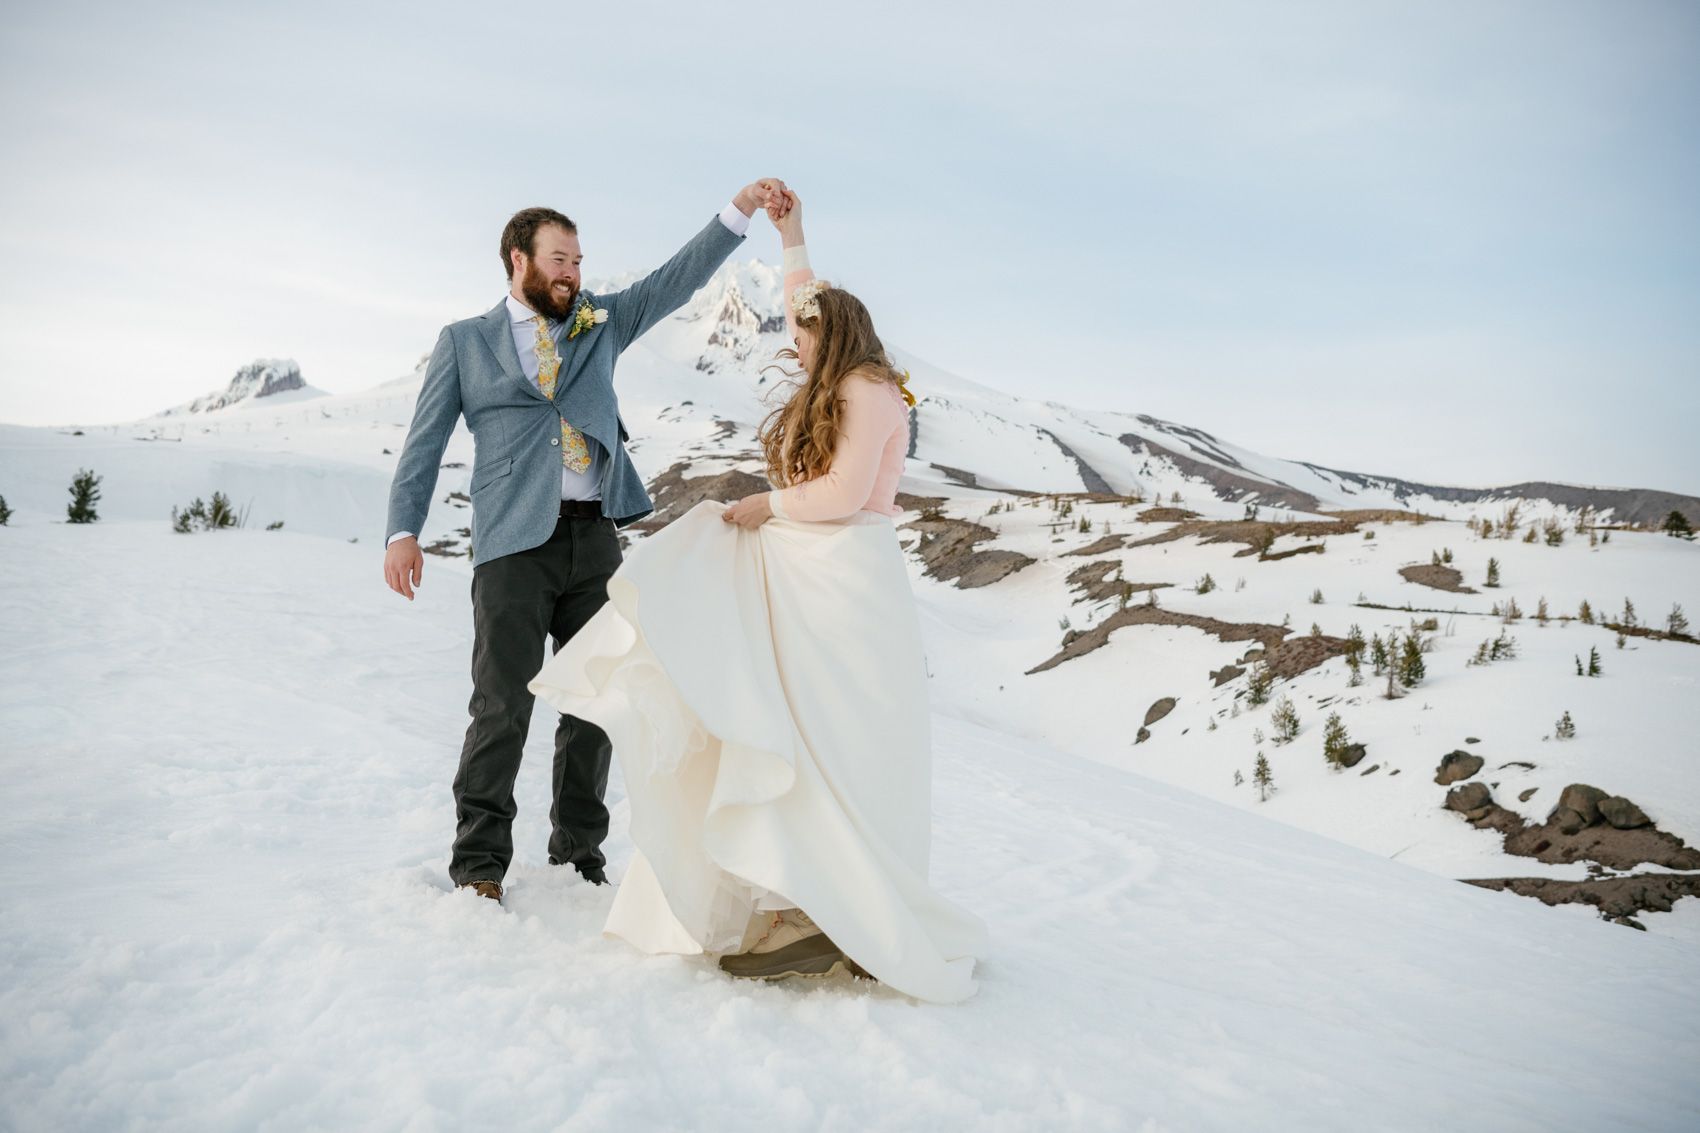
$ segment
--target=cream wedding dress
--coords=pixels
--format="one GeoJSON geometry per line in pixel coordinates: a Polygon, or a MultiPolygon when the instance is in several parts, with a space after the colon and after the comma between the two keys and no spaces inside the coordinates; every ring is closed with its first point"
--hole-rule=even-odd
{"type": "Polygon", "coordinates": [[[635,547],[608,584],[610,601],[540,671],[528,687],[559,710],[593,721],[608,731],[625,775],[635,852],[603,930],[650,952],[712,953],[736,950],[755,911],[798,906],[851,958],[881,982],[919,999],[948,1003],[972,995],[974,958],[984,954],[987,933],[981,920],[938,894],[928,883],[931,757],[927,683],[916,608],[890,515],[864,510],[832,523],[776,518],[751,531],[723,521],[724,504],[705,502],[635,547]]]}

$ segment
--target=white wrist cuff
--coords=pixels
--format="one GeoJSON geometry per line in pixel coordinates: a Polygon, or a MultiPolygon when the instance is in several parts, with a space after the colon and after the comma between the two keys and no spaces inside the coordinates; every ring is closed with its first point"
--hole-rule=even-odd
{"type": "Polygon", "coordinates": [[[740,210],[735,203],[728,203],[723,209],[719,215],[722,224],[734,234],[743,237],[747,232],[751,219],[740,210]]]}

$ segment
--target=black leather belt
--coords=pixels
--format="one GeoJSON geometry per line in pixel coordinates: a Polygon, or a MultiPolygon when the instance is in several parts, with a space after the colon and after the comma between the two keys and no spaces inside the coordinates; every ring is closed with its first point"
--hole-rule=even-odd
{"type": "Polygon", "coordinates": [[[599,501],[562,500],[559,514],[561,518],[596,519],[604,518],[599,501]]]}

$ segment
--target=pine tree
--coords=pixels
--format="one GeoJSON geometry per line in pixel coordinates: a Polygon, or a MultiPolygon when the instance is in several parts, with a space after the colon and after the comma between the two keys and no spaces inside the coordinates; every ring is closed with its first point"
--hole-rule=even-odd
{"type": "Polygon", "coordinates": [[[1591,647],[1590,652],[1590,656],[1587,668],[1587,676],[1592,677],[1599,677],[1602,673],[1602,665],[1600,656],[1597,647],[1591,647]]]}
{"type": "Polygon", "coordinates": [[[1500,586],[1500,568],[1497,558],[1491,557],[1488,562],[1485,586],[1491,588],[1496,588],[1500,586]]]}
{"type": "Polygon", "coordinates": [[[1585,598],[1581,603],[1578,615],[1579,621],[1585,624],[1594,624],[1594,616],[1592,608],[1588,601],[1585,598]]]}
{"type": "Polygon", "coordinates": [[[12,513],[10,508],[7,505],[4,497],[0,495],[0,526],[8,525],[9,518],[12,513]]]}
{"type": "Polygon", "coordinates": [[[1441,559],[1443,564],[1452,564],[1454,557],[1452,550],[1448,547],[1443,549],[1441,559]]]}
{"type": "Polygon", "coordinates": [[[1196,593],[1202,595],[1210,592],[1216,588],[1216,583],[1212,576],[1207,572],[1198,582],[1196,586],[1196,593]]]}
{"type": "Polygon", "coordinates": [[[68,522],[80,524],[94,522],[98,517],[95,506],[101,495],[98,486],[102,479],[90,470],[80,469],[69,489],[73,501],[67,505],[68,522]]]}
{"type": "MultiPolygon", "coordinates": [[[[1667,632],[1676,635],[1687,635],[1689,631],[1689,622],[1680,604],[1674,604],[1667,618],[1667,632]]],[[[3,501],[0,501],[0,506],[3,506],[3,501]]]]}
{"type": "Polygon", "coordinates": [[[1379,676],[1389,667],[1390,662],[1389,647],[1378,634],[1371,637],[1370,648],[1373,674],[1379,676]]]}
{"type": "Polygon", "coordinates": [[[1241,772],[1236,767],[1234,774],[1233,782],[1236,787],[1240,785],[1244,782],[1244,778],[1241,772]]]}
{"type": "Polygon", "coordinates": [[[1266,662],[1260,660],[1254,664],[1247,678],[1247,702],[1254,706],[1260,706],[1268,701],[1274,680],[1274,675],[1266,662]]]}
{"type": "Polygon", "coordinates": [[[1338,770],[1343,766],[1343,762],[1350,740],[1346,729],[1338,713],[1331,713],[1326,721],[1323,743],[1323,753],[1326,760],[1338,770]]]}
{"type": "Polygon", "coordinates": [[[1426,674],[1426,667],[1423,659],[1420,638],[1415,634],[1408,634],[1404,639],[1397,674],[1400,683],[1407,688],[1414,687],[1422,681],[1426,674]]]}
{"type": "Polygon", "coordinates": [[[1555,734],[1558,739],[1563,740],[1573,739],[1576,733],[1575,725],[1568,710],[1565,710],[1555,727],[1555,734]]]}
{"type": "Polygon", "coordinates": [[[1274,731],[1274,742],[1278,744],[1288,743],[1295,739],[1300,729],[1300,719],[1290,698],[1283,697],[1274,710],[1271,716],[1271,724],[1274,731]]]}
{"type": "Polygon", "coordinates": [[[1688,539],[1693,539],[1695,535],[1693,526],[1683,513],[1673,509],[1663,522],[1661,529],[1670,536],[1688,539]]]}
{"type": "Polygon", "coordinates": [[[1633,628],[1637,625],[1636,612],[1631,600],[1626,596],[1622,613],[1619,620],[1622,625],[1633,628]]]}
{"type": "Polygon", "coordinates": [[[1310,604],[1324,604],[1324,597],[1320,588],[1314,589],[1310,599],[1310,604]]]}
{"type": "Polygon", "coordinates": [[[1549,620],[1549,609],[1547,601],[1543,595],[1538,600],[1536,615],[1536,619],[1540,625],[1545,626],[1549,620]]]}
{"type": "Polygon", "coordinates": [[[211,530],[236,526],[237,518],[231,506],[228,498],[221,491],[214,491],[208,513],[207,529],[211,530]]]}
{"type": "Polygon", "coordinates": [[[1263,752],[1258,752],[1254,766],[1253,781],[1258,788],[1260,795],[1260,801],[1266,801],[1275,788],[1274,780],[1270,766],[1263,752]]]}
{"type": "Polygon", "coordinates": [[[1361,651],[1356,652],[1349,652],[1346,656],[1349,673],[1348,687],[1354,687],[1362,686],[1363,681],[1361,651]]]}
{"type": "Polygon", "coordinates": [[[1581,676],[1585,675],[1583,664],[1579,655],[1573,655],[1575,665],[1576,675],[1581,676]]]}

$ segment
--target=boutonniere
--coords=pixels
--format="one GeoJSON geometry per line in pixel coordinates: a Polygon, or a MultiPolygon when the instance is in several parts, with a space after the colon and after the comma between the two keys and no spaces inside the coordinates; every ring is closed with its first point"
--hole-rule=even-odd
{"type": "Polygon", "coordinates": [[[572,323],[567,332],[566,337],[571,339],[595,326],[606,322],[608,315],[607,309],[593,308],[589,300],[581,297],[574,314],[572,323]]]}

